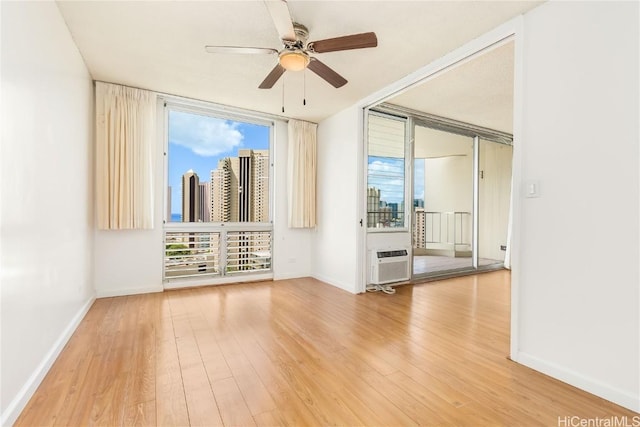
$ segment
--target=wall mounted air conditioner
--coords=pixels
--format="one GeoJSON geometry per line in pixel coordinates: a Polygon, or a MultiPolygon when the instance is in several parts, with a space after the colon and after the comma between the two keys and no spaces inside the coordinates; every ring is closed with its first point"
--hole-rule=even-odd
{"type": "Polygon", "coordinates": [[[399,249],[395,250],[377,250],[371,251],[371,271],[370,284],[384,284],[396,282],[405,281],[409,279],[409,258],[407,249],[399,249]]]}

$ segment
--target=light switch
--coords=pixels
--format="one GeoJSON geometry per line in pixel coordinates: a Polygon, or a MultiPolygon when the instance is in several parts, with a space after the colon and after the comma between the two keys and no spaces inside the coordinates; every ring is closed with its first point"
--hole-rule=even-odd
{"type": "Polygon", "coordinates": [[[540,182],[537,180],[526,180],[525,183],[525,197],[530,198],[535,198],[540,197],[540,182]]]}

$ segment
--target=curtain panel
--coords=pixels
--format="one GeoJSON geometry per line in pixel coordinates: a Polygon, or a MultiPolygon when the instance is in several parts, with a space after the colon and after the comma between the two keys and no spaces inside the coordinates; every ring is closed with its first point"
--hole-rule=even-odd
{"type": "Polygon", "coordinates": [[[288,222],[289,228],[312,228],[316,226],[316,172],[317,168],[316,149],[316,138],[317,124],[295,120],[289,120],[288,127],[288,222]]]}
{"type": "Polygon", "coordinates": [[[155,136],[155,94],[149,91],[100,82],[96,82],[96,203],[98,228],[105,230],[132,229],[153,229],[153,167],[155,136]]]}

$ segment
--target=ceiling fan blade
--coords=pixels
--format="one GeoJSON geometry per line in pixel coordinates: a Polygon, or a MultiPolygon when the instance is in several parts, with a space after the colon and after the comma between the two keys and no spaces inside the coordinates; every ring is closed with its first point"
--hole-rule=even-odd
{"type": "Polygon", "coordinates": [[[315,58],[311,58],[311,60],[308,65],[308,68],[336,88],[339,88],[343,86],[347,83],[347,80],[345,79],[329,67],[320,61],[315,58]]]}
{"type": "Polygon", "coordinates": [[[364,48],[375,47],[377,46],[377,38],[375,32],[364,33],[351,35],[327,39],[317,41],[309,43],[308,49],[313,52],[320,53],[338,51],[364,48]]]}
{"type": "Polygon", "coordinates": [[[283,40],[296,41],[296,36],[294,30],[293,24],[286,0],[265,0],[265,3],[273,21],[279,36],[283,40]]]}
{"type": "Polygon", "coordinates": [[[248,47],[226,46],[205,46],[205,50],[209,53],[235,54],[271,54],[278,53],[277,49],[268,48],[248,47]]]}
{"type": "Polygon", "coordinates": [[[285,71],[285,69],[278,63],[267,76],[259,86],[260,89],[268,89],[272,88],[285,71]]]}

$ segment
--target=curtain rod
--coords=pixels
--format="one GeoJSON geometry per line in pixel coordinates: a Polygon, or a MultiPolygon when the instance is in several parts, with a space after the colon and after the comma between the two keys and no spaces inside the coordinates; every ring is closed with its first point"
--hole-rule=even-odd
{"type": "MultiPolygon", "coordinates": [[[[287,117],[274,114],[261,112],[253,110],[243,109],[236,107],[199,99],[177,95],[129,85],[105,81],[103,80],[93,79],[93,85],[95,86],[96,82],[108,84],[113,84],[133,89],[150,91],[160,96],[177,98],[178,99],[195,102],[210,104],[220,109],[246,114],[247,113],[254,114],[263,118],[274,120],[278,120],[286,122],[289,122],[292,118],[287,117]]],[[[293,120],[299,120],[298,118],[293,120]]],[[[318,123],[310,122],[316,124],[318,123]]]]}

